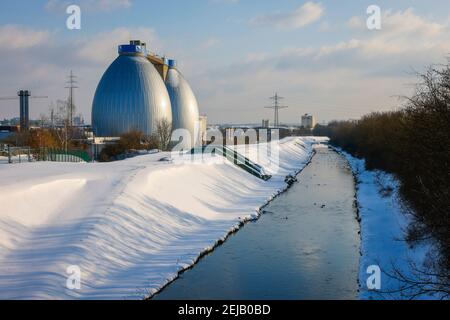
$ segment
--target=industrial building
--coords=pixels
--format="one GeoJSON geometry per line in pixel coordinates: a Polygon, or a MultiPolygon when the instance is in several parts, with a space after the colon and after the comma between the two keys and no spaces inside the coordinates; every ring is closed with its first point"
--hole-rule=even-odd
{"type": "Polygon", "coordinates": [[[314,116],[310,114],[306,114],[301,117],[301,127],[305,128],[306,129],[313,129],[316,125],[316,121],[314,116]]]}
{"type": "Polygon", "coordinates": [[[92,125],[95,136],[116,137],[132,130],[138,130],[150,135],[155,132],[158,121],[165,119],[172,122],[172,113],[170,99],[163,80],[156,69],[147,58],[146,49],[144,45],[131,44],[119,46],[119,56],[109,67],[104,74],[98,86],[94,97],[92,109],[92,125]]]}
{"type": "Polygon", "coordinates": [[[166,76],[165,83],[170,97],[172,109],[172,126],[174,130],[179,129],[185,129],[189,131],[191,136],[192,141],[185,146],[192,145],[197,145],[199,140],[199,127],[198,122],[200,121],[198,104],[195,96],[190,86],[183,76],[177,69],[175,60],[169,60],[168,63],[169,69],[166,76]],[[198,129],[195,129],[196,125],[198,129]]]}
{"type": "Polygon", "coordinates": [[[0,100],[14,100],[19,99],[20,121],[19,120],[20,129],[21,131],[25,131],[29,129],[30,125],[29,112],[29,107],[30,105],[29,100],[32,99],[45,99],[49,97],[45,96],[32,96],[30,91],[28,90],[21,90],[17,92],[17,97],[0,97],[0,100]]]}
{"type": "Polygon", "coordinates": [[[176,66],[176,61],[167,59],[147,52],[146,44],[136,40],[126,45],[120,45],[118,51],[119,55],[105,72],[97,88],[93,102],[92,111],[92,125],[94,134],[99,137],[116,137],[132,130],[138,130],[149,136],[156,133],[158,122],[164,119],[172,123],[172,130],[181,129],[187,129],[193,138],[193,143],[198,143],[202,134],[198,128],[199,116],[198,104],[194,94],[188,83],[176,66]]]}

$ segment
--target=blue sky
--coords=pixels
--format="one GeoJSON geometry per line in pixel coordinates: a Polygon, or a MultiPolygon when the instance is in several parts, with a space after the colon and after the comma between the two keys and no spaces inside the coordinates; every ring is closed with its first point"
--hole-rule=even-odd
{"type": "MultiPolygon", "coordinates": [[[[313,113],[321,120],[356,118],[373,110],[388,110],[398,107],[401,103],[396,96],[410,93],[415,80],[411,70],[422,70],[427,64],[444,62],[450,51],[450,3],[444,0],[430,1],[365,1],[223,0],[159,1],[137,0],[83,0],[69,2],[80,5],[82,12],[82,29],[69,31],[65,28],[67,0],[23,1],[2,1],[0,15],[0,96],[11,96],[20,88],[29,88],[36,94],[50,96],[48,101],[32,101],[32,117],[37,118],[42,113],[47,113],[49,102],[66,98],[65,77],[71,69],[80,77],[76,100],[78,109],[89,121],[92,98],[101,75],[115,57],[117,45],[132,38],[140,38],[148,42],[151,50],[177,59],[181,70],[192,86],[199,101],[201,112],[207,114],[211,122],[231,122],[238,123],[259,122],[263,118],[272,118],[271,111],[263,108],[270,102],[266,99],[276,91],[286,97],[285,102],[291,107],[282,113],[281,120],[285,122],[298,122],[302,113],[313,113]],[[382,30],[369,32],[366,27],[366,8],[373,3],[382,8],[382,30]]],[[[17,102],[0,101],[0,118],[16,116],[18,112],[17,102]]]]}

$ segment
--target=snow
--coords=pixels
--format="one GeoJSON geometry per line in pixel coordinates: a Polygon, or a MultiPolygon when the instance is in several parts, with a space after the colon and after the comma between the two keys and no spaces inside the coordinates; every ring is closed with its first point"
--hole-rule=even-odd
{"type": "MultiPolygon", "coordinates": [[[[162,153],[150,154],[112,163],[60,163],[44,162],[0,165],[0,299],[141,299],[151,295],[177,276],[178,272],[192,265],[203,252],[210,250],[246,220],[258,217],[260,208],[286,188],[285,176],[299,171],[308,163],[313,151],[312,144],[323,139],[307,138],[286,138],[281,141],[279,148],[280,167],[277,171],[272,165],[267,169],[274,177],[266,182],[257,178],[219,157],[211,156],[189,161],[184,157],[176,157],[169,161],[158,161],[171,154],[162,153]],[[67,268],[74,265],[81,269],[81,290],[71,290],[66,287],[67,268]]],[[[249,148],[249,157],[258,163],[258,153],[255,144],[249,148]]]]}
{"type": "Polygon", "coordinates": [[[364,160],[356,158],[345,152],[339,151],[348,161],[357,181],[357,200],[361,222],[361,254],[359,276],[361,299],[405,299],[404,295],[396,291],[402,286],[399,281],[389,276],[393,274],[393,267],[399,270],[404,274],[412,278],[411,263],[420,266],[424,263],[425,257],[430,248],[430,244],[424,244],[412,247],[404,240],[406,229],[410,222],[410,218],[402,207],[398,192],[399,183],[393,175],[379,170],[366,170],[364,160]],[[366,284],[369,274],[366,269],[373,264],[381,268],[381,290],[369,290],[366,284]]]}
{"type": "MultiPolygon", "coordinates": [[[[11,156],[11,162],[13,163],[17,163],[28,162],[28,155],[26,154],[19,154],[21,155],[17,155],[11,156]]],[[[9,158],[6,156],[0,156],[0,164],[9,164],[9,158]]]]}

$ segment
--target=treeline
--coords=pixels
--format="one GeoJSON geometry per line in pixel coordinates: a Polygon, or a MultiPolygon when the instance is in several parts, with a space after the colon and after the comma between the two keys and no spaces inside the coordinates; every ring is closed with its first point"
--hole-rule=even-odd
{"type": "Polygon", "coordinates": [[[408,233],[408,241],[418,241],[432,237],[438,241],[440,256],[433,262],[445,271],[446,279],[440,279],[449,284],[450,256],[450,100],[450,66],[446,65],[438,68],[432,67],[424,74],[419,75],[420,80],[414,95],[406,99],[405,105],[399,111],[370,113],[357,121],[335,121],[326,126],[316,126],[314,133],[318,135],[325,135],[331,138],[331,144],[338,146],[358,157],[364,158],[368,167],[382,169],[395,174],[401,183],[401,195],[412,210],[415,220],[408,233]]]}
{"type": "Polygon", "coordinates": [[[84,131],[82,129],[74,128],[32,128],[32,129],[15,133],[4,139],[0,142],[17,147],[29,147],[32,149],[48,148],[66,150],[74,149],[83,150],[87,148],[86,144],[82,142],[85,137],[84,131]]]}

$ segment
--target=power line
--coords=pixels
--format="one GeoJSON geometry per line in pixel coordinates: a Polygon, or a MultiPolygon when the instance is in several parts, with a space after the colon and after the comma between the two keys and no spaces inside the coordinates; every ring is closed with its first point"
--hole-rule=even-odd
{"type": "Polygon", "coordinates": [[[73,126],[74,105],[73,100],[74,102],[74,89],[80,88],[76,86],[77,82],[75,79],[78,77],[74,75],[72,69],[69,76],[68,77],[69,80],[65,83],[69,84],[65,88],[69,89],[69,106],[68,110],[69,114],[69,122],[70,126],[73,126]]]}
{"type": "Polygon", "coordinates": [[[274,126],[277,127],[279,126],[279,110],[288,108],[288,106],[281,106],[279,103],[280,100],[285,99],[277,94],[279,93],[274,93],[276,94],[268,99],[270,99],[274,101],[274,106],[264,107],[270,109],[274,109],[274,126]]]}

